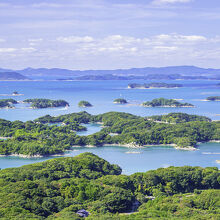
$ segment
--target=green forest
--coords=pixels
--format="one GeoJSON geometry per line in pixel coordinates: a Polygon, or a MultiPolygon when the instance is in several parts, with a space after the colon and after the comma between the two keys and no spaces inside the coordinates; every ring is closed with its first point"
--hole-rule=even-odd
{"type": "Polygon", "coordinates": [[[156,219],[160,218],[165,219],[220,219],[220,173],[218,169],[214,167],[205,168],[188,166],[178,167],[161,168],[143,173],[136,173],[129,176],[121,174],[121,168],[117,165],[113,165],[101,158],[91,153],[84,153],[74,157],[58,158],[16,168],[8,168],[0,171],[0,219],[81,219],[76,212],[84,208],[89,214],[88,219],[156,219]]]}
{"type": "Polygon", "coordinates": [[[60,153],[70,149],[75,146],[82,146],[91,145],[100,147],[106,144],[111,144],[130,145],[136,147],[148,145],[160,145],[173,144],[180,148],[195,147],[198,142],[205,142],[213,140],[220,140],[220,122],[212,121],[208,118],[194,115],[190,115],[183,113],[173,113],[166,116],[141,117],[127,113],[119,112],[112,112],[96,115],[92,115],[84,111],[83,112],[67,114],[55,117],[48,115],[39,118],[33,121],[22,122],[20,121],[11,121],[0,119],[0,137],[7,137],[7,140],[0,140],[0,154],[5,155],[18,154],[30,156],[48,155],[60,153]],[[80,136],[75,132],[86,130],[86,127],[81,125],[89,123],[102,123],[102,128],[99,132],[86,136],[80,136]],[[111,132],[118,135],[111,136],[111,132]]]}
{"type": "Polygon", "coordinates": [[[37,98],[33,99],[27,99],[22,102],[26,103],[30,103],[32,108],[41,108],[58,107],[62,107],[69,106],[69,103],[64,100],[53,100],[41,98],[37,98]]]}
{"type": "Polygon", "coordinates": [[[13,99],[9,98],[10,99],[0,99],[0,108],[11,108],[15,106],[12,104],[17,104],[17,101],[13,99]]]}
{"type": "Polygon", "coordinates": [[[157,98],[150,101],[149,101],[142,103],[142,106],[147,107],[161,107],[165,106],[166,107],[193,107],[195,106],[189,103],[182,103],[178,101],[177,101],[174,99],[157,98]]]}
{"type": "Polygon", "coordinates": [[[92,104],[90,102],[82,100],[82,102],[81,100],[78,104],[79,107],[92,107],[92,104]]]}
{"type": "Polygon", "coordinates": [[[120,104],[127,104],[127,100],[122,98],[118,98],[114,100],[113,103],[120,104]]]}

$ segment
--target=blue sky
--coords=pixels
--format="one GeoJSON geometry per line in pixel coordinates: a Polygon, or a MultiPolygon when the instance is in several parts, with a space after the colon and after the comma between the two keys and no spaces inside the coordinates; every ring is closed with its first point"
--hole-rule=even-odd
{"type": "Polygon", "coordinates": [[[18,69],[29,67],[54,67],[74,69],[109,69],[154,66],[187,65],[194,65],[205,67],[220,68],[220,0],[204,0],[4,0],[0,0],[0,67],[18,69]]]}

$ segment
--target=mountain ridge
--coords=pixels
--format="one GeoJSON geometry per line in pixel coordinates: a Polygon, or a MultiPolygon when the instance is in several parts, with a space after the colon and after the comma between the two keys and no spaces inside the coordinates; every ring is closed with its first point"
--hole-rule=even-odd
{"type": "Polygon", "coordinates": [[[220,77],[220,69],[208,68],[203,68],[195,66],[169,66],[165,67],[150,67],[136,68],[124,69],[102,70],[75,70],[56,68],[33,68],[29,67],[24,69],[18,70],[0,69],[0,73],[5,72],[16,72],[21,74],[27,77],[34,78],[45,78],[43,77],[56,79],[60,77],[77,77],[89,75],[111,75],[109,74],[120,76],[127,76],[131,75],[136,76],[159,75],[163,75],[180,74],[184,76],[197,76],[220,77]]]}

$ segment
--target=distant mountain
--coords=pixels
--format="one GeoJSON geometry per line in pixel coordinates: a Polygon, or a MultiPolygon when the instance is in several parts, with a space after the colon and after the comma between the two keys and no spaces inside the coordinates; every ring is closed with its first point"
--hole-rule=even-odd
{"type": "Polygon", "coordinates": [[[178,74],[172,74],[168,75],[164,74],[158,74],[140,75],[127,75],[127,76],[108,74],[104,74],[102,75],[86,75],[73,78],[61,78],[56,80],[61,80],[101,80],[181,80],[183,79],[187,80],[206,79],[214,79],[214,77],[203,76],[199,75],[194,76],[186,75],[185,76],[178,74]]]}
{"type": "MultiPolygon", "coordinates": [[[[8,70],[7,72],[13,71],[21,74],[28,77],[42,79],[56,79],[60,78],[65,79],[69,78],[70,79],[85,76],[85,77],[81,79],[89,79],[97,80],[101,78],[96,76],[103,76],[105,75],[107,79],[113,78],[117,80],[117,77],[119,77],[119,80],[125,77],[138,78],[140,75],[142,79],[146,75],[148,79],[161,78],[162,75],[164,78],[168,78],[165,76],[170,76],[172,75],[174,79],[178,78],[180,75],[180,78],[184,78],[185,76],[190,77],[193,79],[198,79],[199,77],[208,78],[215,78],[220,79],[220,69],[202,68],[194,66],[171,66],[167,67],[153,67],[135,68],[127,69],[105,70],[73,70],[54,68],[50,69],[44,68],[38,68],[36,69],[32,68],[28,68],[21,70],[8,70]]],[[[4,72],[4,69],[0,69],[0,72],[4,72]]]]}
{"type": "Polygon", "coordinates": [[[30,68],[25,68],[27,69],[20,70],[16,70],[16,72],[18,72],[24,75],[29,76],[52,76],[50,75],[55,76],[67,76],[74,75],[76,71],[65,69],[54,68],[50,69],[44,68],[36,68],[38,69],[30,68]]]}
{"type": "Polygon", "coordinates": [[[14,72],[14,70],[6,69],[0,68],[0,73],[3,72],[14,72]]]}
{"type": "Polygon", "coordinates": [[[0,80],[29,80],[29,78],[19,73],[15,72],[0,72],[0,80]]]}

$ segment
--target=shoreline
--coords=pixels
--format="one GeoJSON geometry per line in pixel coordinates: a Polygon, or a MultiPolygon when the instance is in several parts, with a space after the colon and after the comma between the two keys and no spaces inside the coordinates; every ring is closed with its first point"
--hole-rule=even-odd
{"type": "MultiPolygon", "coordinates": [[[[47,157],[46,155],[42,155],[38,154],[34,155],[30,156],[32,155],[18,154],[11,154],[9,155],[0,155],[0,157],[17,157],[30,159],[33,158],[40,158],[47,157]]],[[[48,156],[52,156],[53,155],[48,155],[48,156]]]]}
{"type": "MultiPolygon", "coordinates": [[[[167,146],[172,147],[177,150],[191,151],[195,151],[199,149],[197,148],[192,146],[184,147],[179,147],[175,144],[161,144],[137,145],[133,143],[129,143],[131,144],[104,144],[100,146],[88,145],[83,146],[77,145],[71,147],[71,149],[66,150],[62,153],[58,154],[45,155],[41,155],[39,154],[30,156],[30,155],[19,154],[1,155],[0,156],[1,157],[9,157],[7,156],[26,158],[30,159],[33,158],[41,158],[46,157],[61,156],[65,156],[65,152],[75,151],[77,149],[72,149],[75,148],[88,148],[107,147],[111,147],[109,146],[116,147],[123,147],[133,149],[142,149],[148,147],[154,147],[167,146]]],[[[220,143],[220,140],[210,140],[212,141],[202,142],[205,143],[220,143]]],[[[199,144],[200,144],[200,142],[196,143],[199,144]]]]}

